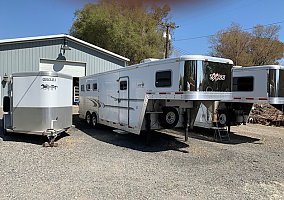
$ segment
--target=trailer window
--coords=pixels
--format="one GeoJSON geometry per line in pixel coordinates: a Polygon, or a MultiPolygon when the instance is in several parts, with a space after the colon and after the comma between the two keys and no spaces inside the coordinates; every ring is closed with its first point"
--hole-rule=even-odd
{"type": "Polygon", "coordinates": [[[93,91],[97,91],[97,83],[94,83],[93,86],[93,91]]]}
{"type": "Polygon", "coordinates": [[[81,91],[85,91],[85,85],[83,85],[85,84],[81,85],[81,91]]]}
{"type": "Polygon", "coordinates": [[[91,90],[91,86],[92,85],[88,84],[86,86],[86,91],[90,91],[91,90]]]}
{"type": "Polygon", "coordinates": [[[234,77],[233,80],[233,91],[239,91],[244,92],[253,91],[254,85],[254,78],[252,77],[234,77]]]}
{"type": "Polygon", "coordinates": [[[120,90],[127,90],[127,81],[121,81],[120,84],[120,90]]]}
{"type": "Polygon", "coordinates": [[[280,68],[279,73],[279,77],[280,75],[279,80],[279,97],[284,97],[284,70],[281,70],[280,68]]]}
{"type": "Polygon", "coordinates": [[[167,70],[169,71],[164,71],[156,72],[156,79],[155,86],[158,87],[171,87],[171,82],[172,84],[171,77],[171,71],[167,70]]]}

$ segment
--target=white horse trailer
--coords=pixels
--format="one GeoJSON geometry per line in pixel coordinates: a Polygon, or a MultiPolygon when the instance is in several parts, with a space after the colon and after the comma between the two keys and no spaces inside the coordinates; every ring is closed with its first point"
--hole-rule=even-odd
{"type": "Polygon", "coordinates": [[[4,96],[3,106],[3,110],[5,113],[3,117],[3,128],[5,133],[12,132],[31,134],[43,135],[47,136],[49,140],[49,144],[54,145],[54,140],[58,134],[66,130],[72,126],[72,77],[64,74],[53,72],[42,71],[42,72],[13,73],[7,83],[8,85],[8,96],[4,96]]]}
{"type": "Polygon", "coordinates": [[[249,116],[250,111],[254,103],[268,103],[280,110],[284,113],[284,66],[276,65],[269,65],[265,66],[239,67],[233,67],[232,74],[232,95],[233,99],[229,102],[233,102],[230,106],[233,110],[231,117],[238,119],[233,119],[232,122],[241,122],[246,123],[249,116]]]}
{"type": "Polygon", "coordinates": [[[208,128],[217,127],[220,121],[224,124],[224,119],[219,117],[226,108],[226,104],[219,101],[232,100],[231,87],[231,71],[233,64],[232,60],[206,56],[198,56],[188,55],[175,58],[150,61],[120,69],[92,75],[80,78],[80,91],[79,116],[90,124],[94,126],[98,124],[102,124],[133,133],[138,134],[144,130],[179,127],[184,126],[198,126],[208,128]]]}

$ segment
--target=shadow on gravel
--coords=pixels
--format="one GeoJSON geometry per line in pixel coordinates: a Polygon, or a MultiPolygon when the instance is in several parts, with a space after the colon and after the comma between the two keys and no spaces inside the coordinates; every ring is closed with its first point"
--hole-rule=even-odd
{"type": "MultiPolygon", "coordinates": [[[[189,137],[192,138],[206,141],[215,142],[219,142],[214,139],[214,131],[212,130],[205,129],[199,128],[195,128],[194,131],[189,134],[189,137]]],[[[238,133],[231,132],[230,135],[230,141],[225,141],[221,143],[224,143],[234,145],[245,143],[256,143],[261,140],[260,139],[237,134],[238,133]]],[[[181,129],[180,131],[182,131],[181,129]]]]}
{"type": "Polygon", "coordinates": [[[181,149],[188,147],[189,145],[183,142],[179,141],[181,137],[177,137],[154,131],[150,133],[151,137],[149,143],[146,143],[146,139],[142,136],[129,133],[124,134],[120,134],[113,132],[113,128],[105,126],[99,126],[94,129],[90,127],[83,121],[78,118],[78,116],[73,116],[73,123],[76,127],[78,129],[90,136],[100,141],[104,142],[118,146],[144,152],[158,152],[171,150],[178,151],[184,153],[189,153],[181,149]]]}
{"type": "MultiPolygon", "coordinates": [[[[0,138],[4,139],[2,140],[5,141],[10,141],[17,142],[28,143],[32,144],[41,145],[45,142],[47,141],[47,137],[39,135],[26,134],[20,133],[8,133],[7,135],[3,135],[3,130],[1,125],[0,138]]],[[[64,137],[69,136],[67,133],[64,132],[60,134],[61,135],[57,137],[56,140],[57,141],[64,137]]],[[[1,119],[0,121],[2,121],[1,119]]]]}

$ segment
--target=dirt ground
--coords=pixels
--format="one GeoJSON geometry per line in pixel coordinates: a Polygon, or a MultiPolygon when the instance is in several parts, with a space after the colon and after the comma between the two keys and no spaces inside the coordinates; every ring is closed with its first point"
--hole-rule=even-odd
{"type": "Polygon", "coordinates": [[[71,129],[69,134],[64,135],[58,140],[59,146],[55,148],[45,148],[41,146],[45,139],[40,136],[35,136],[19,134],[13,134],[6,136],[0,135],[4,139],[0,143],[0,199],[115,199],[284,199],[284,128],[272,127],[267,127],[260,125],[249,125],[232,128],[231,141],[227,143],[215,142],[212,137],[213,133],[201,129],[196,133],[191,132],[188,142],[184,142],[184,138],[179,131],[167,130],[160,132],[153,132],[150,144],[146,146],[142,137],[131,134],[118,134],[106,127],[101,127],[93,129],[75,119],[76,128],[71,129]]]}

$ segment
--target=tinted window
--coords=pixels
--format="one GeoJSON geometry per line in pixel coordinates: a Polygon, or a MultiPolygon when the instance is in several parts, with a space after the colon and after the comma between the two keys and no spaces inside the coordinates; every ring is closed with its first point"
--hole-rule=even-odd
{"type": "Polygon", "coordinates": [[[279,76],[280,74],[279,81],[279,97],[284,97],[284,70],[281,70],[280,68],[279,73],[280,73],[279,76]]]}
{"type": "Polygon", "coordinates": [[[81,85],[81,91],[85,91],[85,86],[83,85],[81,85]]]}
{"type": "Polygon", "coordinates": [[[93,90],[96,91],[97,89],[97,83],[94,83],[93,86],[93,90]]]}
{"type": "Polygon", "coordinates": [[[86,90],[89,91],[91,90],[91,85],[89,84],[86,85],[86,90]]]}
{"type": "Polygon", "coordinates": [[[253,91],[254,85],[254,78],[252,77],[234,77],[233,80],[233,91],[245,91],[243,92],[249,91],[253,91]]]}
{"type": "Polygon", "coordinates": [[[158,87],[171,87],[171,71],[162,71],[160,72],[156,72],[156,79],[155,86],[158,87]]]}
{"type": "Polygon", "coordinates": [[[185,62],[184,77],[184,91],[196,91],[196,75],[197,65],[197,61],[187,61],[185,62]]]}
{"type": "Polygon", "coordinates": [[[127,81],[121,81],[120,84],[120,90],[127,90],[127,81]]]}
{"type": "Polygon", "coordinates": [[[215,62],[205,61],[204,61],[202,67],[201,65],[197,67],[197,75],[198,73],[197,83],[198,91],[219,91],[226,92],[231,91],[231,74],[232,64],[215,62]]]}

